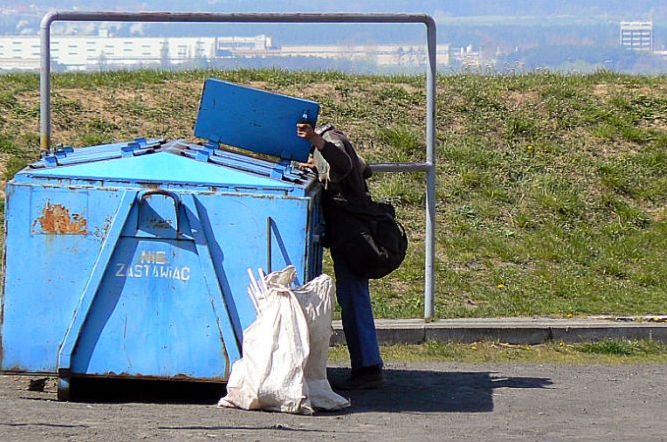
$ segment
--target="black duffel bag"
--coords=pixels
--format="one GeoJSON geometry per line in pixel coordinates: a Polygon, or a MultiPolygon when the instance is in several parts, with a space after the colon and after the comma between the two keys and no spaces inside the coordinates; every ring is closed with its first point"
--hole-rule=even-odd
{"type": "Polygon", "coordinates": [[[381,203],[372,202],[359,206],[349,204],[332,207],[325,211],[328,240],[332,253],[343,258],[354,273],[361,277],[373,279],[382,278],[398,268],[405,258],[408,244],[408,240],[404,227],[396,220],[394,207],[388,203],[381,203]]]}

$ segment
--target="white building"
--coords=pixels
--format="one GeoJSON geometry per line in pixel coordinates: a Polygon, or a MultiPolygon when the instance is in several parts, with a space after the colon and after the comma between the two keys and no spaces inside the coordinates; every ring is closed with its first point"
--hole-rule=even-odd
{"type": "Polygon", "coordinates": [[[654,48],[653,37],[653,21],[623,21],[620,25],[620,46],[634,51],[649,52],[653,52],[654,48]]]}
{"type": "MultiPolygon", "coordinates": [[[[149,65],[176,65],[199,60],[209,60],[232,55],[235,50],[265,51],[272,46],[271,36],[261,35],[250,37],[181,37],[159,38],[147,37],[133,38],[107,37],[103,31],[97,36],[56,36],[52,38],[51,45],[52,62],[62,66],[67,70],[98,70],[106,66],[123,67],[133,67],[149,65]]],[[[38,70],[40,62],[40,39],[36,36],[0,36],[0,70],[38,70]]]]}
{"type": "MultiPolygon", "coordinates": [[[[371,62],[379,66],[418,66],[426,64],[426,45],[296,45],[277,48],[273,46],[271,37],[264,35],[249,37],[172,37],[166,38],[144,37],[109,37],[104,29],[97,36],[53,36],[51,44],[51,57],[54,64],[64,70],[92,71],[110,68],[123,68],[178,65],[200,61],[204,62],[233,57],[249,58],[260,57],[308,57],[371,62]]],[[[40,42],[38,36],[0,36],[0,70],[38,70],[40,63],[40,42]]],[[[449,65],[449,45],[438,45],[437,50],[437,64],[449,65]]]]}
{"type": "MultiPolygon", "coordinates": [[[[269,55],[288,57],[293,57],[297,56],[339,60],[368,61],[373,62],[380,66],[416,66],[426,64],[427,53],[425,45],[346,45],[342,46],[336,45],[293,45],[281,47],[279,51],[272,51],[269,55]]],[[[438,45],[436,52],[436,60],[438,65],[449,65],[449,45],[438,45]]]]}

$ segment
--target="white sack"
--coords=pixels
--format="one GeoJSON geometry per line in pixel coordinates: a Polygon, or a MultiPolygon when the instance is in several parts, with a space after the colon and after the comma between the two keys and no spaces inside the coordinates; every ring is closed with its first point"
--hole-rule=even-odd
{"type": "Polygon", "coordinates": [[[329,346],[332,330],[332,316],[335,287],[333,280],[327,275],[323,274],[299,288],[292,290],[299,301],[308,325],[310,346],[310,353],[306,364],[305,375],[311,403],[315,409],[334,410],[350,407],[350,402],[333,391],[327,379],[327,365],[329,346]]]}
{"type": "Polygon", "coordinates": [[[272,273],[261,279],[258,284],[252,277],[249,293],[256,303],[258,318],[244,331],[242,359],[234,363],[227,387],[227,395],[219,401],[219,406],[236,407],[249,410],[259,409],[311,415],[315,409],[335,410],[349,406],[349,401],[333,392],[326,378],[326,367],[329,341],[331,334],[331,321],[333,297],[333,282],[329,276],[322,275],[302,287],[295,289],[290,288],[296,274],[295,268],[290,266],[281,271],[272,273]]]}

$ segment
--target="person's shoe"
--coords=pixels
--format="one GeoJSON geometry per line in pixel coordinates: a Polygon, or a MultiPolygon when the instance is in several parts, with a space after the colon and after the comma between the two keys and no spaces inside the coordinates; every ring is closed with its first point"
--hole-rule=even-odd
{"type": "Polygon", "coordinates": [[[358,372],[354,372],[349,378],[342,380],[334,381],[330,384],[334,390],[362,390],[377,389],[384,386],[385,382],[381,367],[373,366],[375,367],[361,368],[358,372]]]}

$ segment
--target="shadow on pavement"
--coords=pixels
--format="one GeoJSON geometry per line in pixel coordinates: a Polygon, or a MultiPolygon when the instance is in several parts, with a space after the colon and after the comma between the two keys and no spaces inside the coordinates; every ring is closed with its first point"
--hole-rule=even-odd
{"type": "MultiPolygon", "coordinates": [[[[344,413],[373,412],[489,412],[493,411],[493,391],[500,388],[546,388],[553,384],[549,378],[515,377],[496,377],[492,372],[452,372],[386,369],[385,373],[386,385],[383,389],[340,392],[340,394],[351,399],[352,407],[344,413]]],[[[329,379],[342,379],[349,375],[349,369],[330,368],[328,374],[329,379]]]]}
{"type": "Polygon", "coordinates": [[[71,386],[72,400],[79,402],[102,403],[154,403],[197,404],[215,404],[225,393],[225,385],[216,383],[206,383],[133,379],[73,378],[71,386]]]}
{"type": "MultiPolygon", "coordinates": [[[[365,412],[490,412],[494,410],[493,398],[494,390],[502,388],[523,388],[538,389],[547,388],[553,383],[547,378],[517,377],[500,377],[491,372],[448,372],[438,371],[385,369],[386,387],[376,390],[345,391],[340,394],[351,399],[352,407],[341,411],[326,414],[343,414],[365,412]]],[[[129,379],[82,379],[72,379],[73,400],[83,402],[110,403],[136,402],[155,403],[181,403],[214,404],[226,393],[224,384],[156,381],[129,379]]],[[[342,368],[328,368],[329,380],[342,379],[349,375],[349,370],[342,368]]]]}

